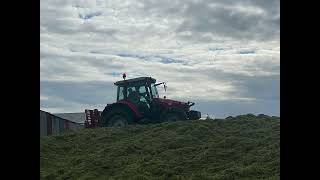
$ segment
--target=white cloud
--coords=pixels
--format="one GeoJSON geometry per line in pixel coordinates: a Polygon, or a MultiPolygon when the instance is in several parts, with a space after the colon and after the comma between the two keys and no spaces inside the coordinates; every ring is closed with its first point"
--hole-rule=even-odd
{"type": "MultiPolygon", "coordinates": [[[[52,1],[42,0],[40,8],[40,82],[47,85],[41,89],[47,89],[50,83],[79,83],[85,86],[89,82],[96,81],[111,85],[116,81],[121,79],[119,73],[127,72],[128,78],[147,75],[155,77],[160,81],[168,81],[168,87],[167,96],[181,100],[206,101],[214,102],[219,101],[260,101],[256,94],[247,92],[254,92],[256,86],[248,87],[240,85],[257,82],[268,77],[272,79],[269,83],[276,83],[280,74],[280,62],[279,29],[276,22],[280,17],[277,12],[278,4],[273,1],[269,4],[253,1],[242,1],[235,3],[231,1],[217,1],[213,4],[207,5],[208,1],[159,1],[52,1]]],[[[43,107],[55,98],[68,99],[65,94],[54,95],[56,91],[50,91],[51,94],[43,94],[40,98],[43,107]]],[[[68,102],[57,101],[51,111],[66,109],[68,102]]],[[[74,102],[73,111],[82,111],[84,106],[98,106],[93,103],[78,105],[74,102]]],[[[110,89],[103,89],[106,94],[110,93],[110,89]]],[[[278,92],[280,89],[273,89],[270,93],[278,92]]]]}

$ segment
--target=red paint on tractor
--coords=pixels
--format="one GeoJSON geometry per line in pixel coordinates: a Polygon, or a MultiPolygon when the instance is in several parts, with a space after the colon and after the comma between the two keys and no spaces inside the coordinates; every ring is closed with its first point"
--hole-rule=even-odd
{"type": "Polygon", "coordinates": [[[142,116],[140,112],[139,113],[138,107],[129,101],[125,100],[122,100],[117,102],[118,103],[124,104],[128,106],[129,106],[129,107],[135,114],[137,118],[143,117],[142,116]]]}
{"type": "Polygon", "coordinates": [[[153,98],[167,108],[174,107],[175,107],[179,108],[187,106],[186,105],[186,103],[182,102],[169,99],[159,98],[153,98]]]}

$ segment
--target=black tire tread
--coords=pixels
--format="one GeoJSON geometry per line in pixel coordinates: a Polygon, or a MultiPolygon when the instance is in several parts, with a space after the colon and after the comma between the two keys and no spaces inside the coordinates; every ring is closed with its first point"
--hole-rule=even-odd
{"type": "Polygon", "coordinates": [[[101,122],[103,127],[108,127],[109,125],[109,121],[111,117],[115,115],[119,115],[119,114],[125,117],[127,121],[128,124],[132,124],[133,122],[133,117],[132,113],[128,112],[126,109],[120,108],[115,108],[113,109],[107,110],[105,109],[102,114],[101,122]]]}

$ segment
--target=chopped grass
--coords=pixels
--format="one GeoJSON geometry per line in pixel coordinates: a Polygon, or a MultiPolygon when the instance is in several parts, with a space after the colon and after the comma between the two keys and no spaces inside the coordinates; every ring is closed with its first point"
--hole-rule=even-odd
{"type": "Polygon", "coordinates": [[[280,171],[280,117],[258,116],[249,114],[223,119],[196,121],[185,121],[144,125],[136,125],[123,128],[107,128],[85,129],[65,134],[40,138],[40,173],[41,179],[135,179],[234,179],[266,179],[270,180],[279,179],[280,171]]]}

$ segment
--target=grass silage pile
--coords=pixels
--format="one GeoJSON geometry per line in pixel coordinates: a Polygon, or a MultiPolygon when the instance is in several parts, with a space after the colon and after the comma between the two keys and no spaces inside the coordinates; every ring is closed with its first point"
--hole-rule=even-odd
{"type": "Polygon", "coordinates": [[[124,128],[108,128],[86,129],[62,135],[44,137],[40,138],[40,171],[41,179],[141,179],[256,179],[279,179],[280,171],[280,117],[242,115],[225,119],[173,122],[167,123],[144,125],[135,125],[124,128]]]}

